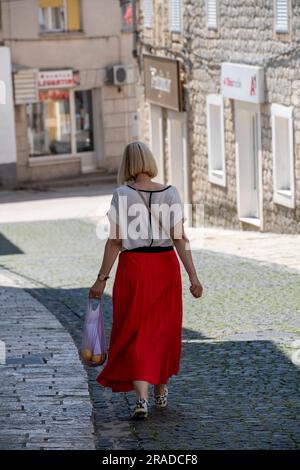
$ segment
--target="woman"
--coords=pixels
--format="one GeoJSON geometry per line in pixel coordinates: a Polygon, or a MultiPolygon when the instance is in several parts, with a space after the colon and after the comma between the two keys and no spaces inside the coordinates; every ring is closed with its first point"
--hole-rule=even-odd
{"type": "Polygon", "coordinates": [[[135,389],[137,398],[131,418],[147,418],[149,405],[148,385],[152,383],[156,407],[163,408],[167,405],[168,379],[179,372],[181,350],[182,310],[182,288],[180,266],[174,246],[190,279],[190,293],[197,298],[201,297],[203,288],[197,276],[190,250],[189,243],[183,228],[183,206],[177,189],[171,185],[166,186],[152,181],[157,175],[157,168],[154,157],[149,149],[143,142],[135,141],[126,146],[118,174],[119,187],[114,190],[110,208],[107,214],[110,222],[110,234],[105,246],[103,259],[98,276],[89,293],[89,298],[98,298],[102,296],[111,269],[118,255],[118,263],[112,292],[113,312],[113,320],[107,364],[97,377],[98,383],[105,387],[110,387],[113,392],[127,392],[135,389]]]}

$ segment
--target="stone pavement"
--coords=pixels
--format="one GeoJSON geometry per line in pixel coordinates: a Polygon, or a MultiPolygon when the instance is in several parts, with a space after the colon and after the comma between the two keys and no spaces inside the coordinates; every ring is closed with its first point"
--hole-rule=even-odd
{"type": "MultiPolygon", "coordinates": [[[[0,223],[68,219],[85,218],[96,224],[102,220],[109,207],[112,189],[116,188],[114,184],[106,184],[99,187],[91,186],[76,188],[52,188],[46,191],[29,190],[9,191],[0,191],[0,201],[1,205],[0,218],[0,223]]],[[[289,235],[270,233],[263,233],[256,231],[241,231],[224,229],[220,227],[211,227],[206,226],[198,228],[186,228],[191,242],[192,249],[197,250],[202,249],[239,256],[266,262],[270,262],[286,266],[300,271],[300,235],[289,235]]]]}
{"type": "Polygon", "coordinates": [[[192,249],[196,250],[203,249],[209,250],[218,253],[224,253],[232,255],[239,256],[269,263],[274,263],[288,267],[300,271],[300,235],[279,234],[266,232],[244,231],[237,231],[212,227],[205,227],[202,229],[190,228],[187,230],[191,243],[192,249]]]}
{"type": "MultiPolygon", "coordinates": [[[[192,234],[193,258],[204,287],[203,299],[193,299],[189,292],[189,282],[182,267],[184,314],[183,323],[181,368],[178,375],[171,377],[169,384],[170,395],[168,410],[155,410],[151,405],[151,415],[147,422],[129,422],[128,416],[135,399],[134,393],[113,393],[95,383],[96,369],[87,370],[90,395],[92,402],[96,449],[163,449],[300,449],[299,349],[300,329],[300,285],[298,236],[273,235],[250,232],[233,232],[205,227],[200,236],[192,234]]],[[[102,258],[104,245],[97,237],[95,224],[108,207],[110,196],[103,188],[103,196],[88,190],[84,192],[51,192],[43,198],[43,208],[38,205],[40,193],[20,202],[10,202],[12,195],[6,195],[5,211],[0,228],[0,265],[8,271],[10,276],[17,275],[25,290],[51,312],[70,334],[75,344],[79,345],[84,312],[88,291],[94,280],[102,258]],[[55,220],[56,207],[60,219],[55,220]],[[10,204],[16,204],[12,213],[10,204]]],[[[116,264],[114,265],[104,297],[106,334],[109,340],[112,317],[111,295],[116,264]]],[[[20,194],[12,197],[21,199],[20,194]]]]}
{"type": "MultiPolygon", "coordinates": [[[[182,268],[184,310],[181,368],[179,375],[171,377],[169,384],[170,396],[168,410],[156,410],[151,406],[151,418],[146,422],[129,422],[128,416],[135,399],[134,393],[113,393],[95,383],[96,370],[87,370],[95,430],[96,445],[97,449],[143,449],[147,450],[186,449],[300,449],[300,426],[298,418],[300,411],[299,389],[300,385],[299,362],[295,361],[296,342],[300,337],[300,277],[299,272],[282,266],[202,249],[193,251],[194,260],[205,289],[203,299],[195,299],[189,294],[187,277],[182,268]]],[[[53,314],[71,335],[78,346],[88,291],[94,280],[102,258],[104,243],[97,238],[95,225],[85,219],[70,219],[1,224],[0,230],[5,241],[0,250],[0,264],[11,273],[16,273],[24,280],[24,288],[53,314]]],[[[106,335],[109,340],[112,317],[111,297],[115,264],[104,297],[106,335]]]]}
{"type": "Polygon", "coordinates": [[[92,410],[89,395],[87,378],[71,337],[48,309],[21,288],[17,281],[0,269],[0,311],[1,339],[6,345],[6,363],[0,366],[1,389],[0,394],[0,449],[94,449],[93,425],[91,420],[92,410]]]}

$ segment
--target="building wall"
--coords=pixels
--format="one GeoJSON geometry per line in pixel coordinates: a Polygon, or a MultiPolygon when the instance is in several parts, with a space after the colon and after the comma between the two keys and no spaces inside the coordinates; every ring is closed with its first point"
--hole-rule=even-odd
{"type": "Polygon", "coordinates": [[[14,128],[14,115],[13,94],[11,80],[11,61],[9,48],[0,46],[0,161],[1,165],[0,170],[0,185],[13,186],[16,180],[16,142],[14,128]]]}
{"type": "MultiPolygon", "coordinates": [[[[131,140],[137,137],[133,123],[136,109],[135,85],[127,85],[120,87],[105,85],[106,67],[117,64],[135,64],[132,55],[132,33],[121,32],[121,13],[119,0],[108,1],[104,0],[81,0],[81,14],[82,32],[54,33],[48,34],[39,32],[38,11],[38,2],[34,0],[25,0],[21,2],[2,2],[2,39],[11,50],[12,64],[41,69],[49,69],[72,68],[80,71],[80,89],[101,89],[101,95],[102,115],[98,127],[94,130],[97,135],[101,134],[100,167],[113,172],[117,170],[124,146],[131,140]]],[[[30,164],[28,160],[28,146],[26,137],[27,127],[25,108],[23,104],[16,106],[17,161],[19,167],[18,174],[19,181],[53,178],[60,174],[63,176],[68,175],[80,174],[80,161],[77,156],[66,162],[65,169],[63,164],[43,164],[39,170],[35,164],[30,164]]]]}
{"type": "MultiPolygon", "coordinates": [[[[264,231],[297,233],[300,228],[300,183],[299,162],[300,158],[299,147],[299,102],[300,90],[297,75],[300,63],[298,57],[290,57],[271,62],[265,68],[266,102],[261,106],[262,118],[262,139],[263,209],[264,231]],[[295,180],[296,210],[273,203],[273,169],[270,107],[271,102],[294,107],[295,180]]],[[[232,0],[219,2],[219,15],[220,27],[216,33],[207,30],[206,23],[205,1],[187,0],[184,12],[185,35],[191,34],[191,49],[193,53],[205,56],[217,64],[226,61],[260,65],[263,59],[278,54],[288,47],[298,36],[300,24],[300,7],[295,0],[292,4],[293,9],[291,34],[282,36],[274,34],[274,0],[258,2],[254,0],[232,0]]],[[[192,183],[195,195],[199,187],[198,197],[205,199],[205,215],[208,223],[230,227],[244,227],[236,215],[236,192],[235,131],[232,100],[226,100],[225,109],[225,137],[227,184],[226,189],[208,182],[207,154],[206,95],[210,93],[220,93],[220,68],[204,67],[194,74],[194,78],[189,87],[189,94],[194,97],[196,105],[191,108],[192,119],[198,126],[192,143],[194,164],[198,168],[192,183]]],[[[245,228],[251,228],[247,223],[245,228]]]]}
{"type": "MultiPolygon", "coordinates": [[[[221,94],[221,62],[229,62],[256,65],[261,65],[266,58],[272,57],[293,46],[293,42],[299,39],[300,27],[300,4],[295,0],[291,0],[291,34],[274,34],[274,0],[219,0],[219,26],[217,31],[208,30],[206,23],[206,0],[183,0],[183,31],[182,38],[169,34],[166,22],[162,23],[167,14],[153,18],[153,32],[142,33],[142,39],[149,42],[154,46],[164,45],[173,51],[182,51],[185,68],[185,98],[188,112],[189,141],[191,165],[190,169],[192,192],[192,202],[197,203],[204,202],[205,224],[258,231],[258,228],[240,221],[237,212],[236,162],[235,143],[234,100],[224,98],[225,155],[227,184],[224,188],[208,181],[208,159],[206,97],[209,93],[221,94]]],[[[261,105],[263,220],[262,230],[278,232],[299,233],[300,227],[300,86],[299,78],[300,62],[299,52],[269,62],[265,67],[265,103],[261,105]],[[271,122],[270,107],[272,103],[293,106],[294,129],[295,191],[296,196],[295,209],[288,208],[273,202],[273,171],[271,122]]],[[[154,11],[166,11],[169,2],[165,0],[154,0],[154,11]]],[[[142,16],[139,24],[143,31],[142,16]]],[[[143,109],[143,99],[139,109],[143,109]]]]}
{"type": "Polygon", "coordinates": [[[115,87],[104,87],[103,92],[104,136],[105,155],[107,156],[107,162],[106,167],[111,171],[117,168],[120,162],[120,157],[123,152],[125,144],[132,140],[132,137],[138,137],[137,132],[134,131],[134,120],[137,108],[137,103],[135,85],[126,85],[119,89],[115,87]]]}
{"type": "MultiPolygon", "coordinates": [[[[172,58],[180,58],[183,47],[183,35],[176,33],[170,33],[169,28],[168,1],[162,0],[153,0],[153,9],[152,28],[143,28],[143,15],[142,2],[138,2],[138,23],[140,31],[139,37],[140,39],[140,58],[141,62],[137,88],[138,106],[138,116],[139,122],[140,136],[149,146],[151,141],[150,118],[150,104],[145,100],[144,89],[144,79],[142,57],[142,53],[153,54],[158,56],[172,58]],[[148,49],[147,44],[153,46],[153,49],[148,49]]],[[[167,120],[167,110],[162,107],[163,121],[163,130],[164,140],[163,144],[164,152],[164,167],[165,183],[170,182],[170,159],[168,147],[167,120]]]]}

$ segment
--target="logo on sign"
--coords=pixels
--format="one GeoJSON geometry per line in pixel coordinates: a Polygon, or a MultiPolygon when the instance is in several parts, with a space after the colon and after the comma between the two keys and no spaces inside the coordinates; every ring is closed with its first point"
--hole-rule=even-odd
{"type": "Polygon", "coordinates": [[[151,75],[151,88],[152,88],[160,92],[170,93],[171,91],[171,79],[165,76],[163,76],[164,71],[158,71],[155,67],[151,67],[150,69],[151,75]]]}
{"type": "Polygon", "coordinates": [[[256,93],[257,83],[256,75],[255,75],[251,77],[250,82],[250,96],[255,96],[256,93]]]}
{"type": "Polygon", "coordinates": [[[233,80],[232,78],[228,77],[224,77],[224,78],[223,82],[225,86],[236,88],[240,88],[242,87],[242,83],[241,80],[237,79],[238,80],[233,80]]]}

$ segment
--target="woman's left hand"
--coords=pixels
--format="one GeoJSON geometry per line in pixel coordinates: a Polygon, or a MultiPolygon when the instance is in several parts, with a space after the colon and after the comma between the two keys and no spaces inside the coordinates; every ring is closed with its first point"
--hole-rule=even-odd
{"type": "Polygon", "coordinates": [[[197,276],[198,275],[192,275],[190,278],[191,285],[190,287],[190,291],[192,295],[196,298],[198,298],[202,297],[203,291],[203,287],[197,276]]]}
{"type": "Polygon", "coordinates": [[[102,281],[98,279],[97,279],[89,291],[89,298],[100,298],[102,295],[104,291],[106,285],[106,281],[102,281]]]}

